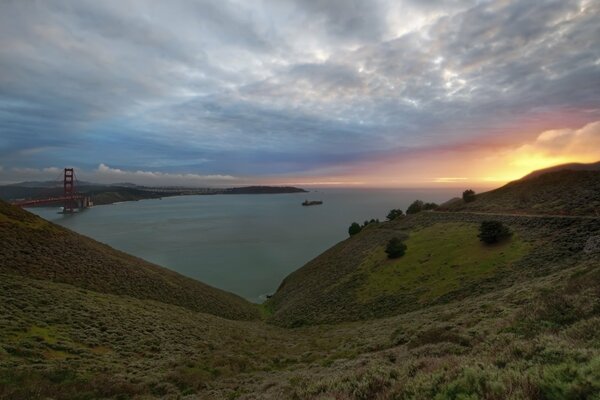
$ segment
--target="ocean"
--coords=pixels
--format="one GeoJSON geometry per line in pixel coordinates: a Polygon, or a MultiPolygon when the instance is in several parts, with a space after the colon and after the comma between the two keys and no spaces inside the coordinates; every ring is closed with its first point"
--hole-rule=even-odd
{"type": "Polygon", "coordinates": [[[461,194],[459,189],[320,189],[306,193],[263,195],[230,195],[186,196],[121,203],[94,207],[72,215],[58,214],[58,208],[35,208],[30,210],[44,218],[118,249],[217,287],[237,294],[253,302],[262,302],[268,294],[274,293],[284,277],[348,236],[347,229],[351,223],[377,218],[383,221],[391,208],[405,209],[415,199],[440,203],[461,194]],[[322,205],[300,206],[305,199],[323,201],[322,205]]]}

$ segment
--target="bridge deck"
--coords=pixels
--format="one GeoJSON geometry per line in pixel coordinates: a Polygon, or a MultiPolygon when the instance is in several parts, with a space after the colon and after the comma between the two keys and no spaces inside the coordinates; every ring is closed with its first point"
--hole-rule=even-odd
{"type": "Polygon", "coordinates": [[[83,200],[86,196],[78,194],[68,196],[61,196],[53,197],[42,199],[34,199],[26,200],[11,202],[12,205],[21,206],[19,207],[35,206],[70,201],[83,200]]]}

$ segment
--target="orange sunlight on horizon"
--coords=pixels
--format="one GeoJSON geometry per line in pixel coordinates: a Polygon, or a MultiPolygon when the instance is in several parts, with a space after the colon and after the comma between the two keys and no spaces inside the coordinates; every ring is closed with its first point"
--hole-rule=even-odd
{"type": "Polygon", "coordinates": [[[595,121],[576,129],[569,128],[543,131],[535,137],[512,146],[496,147],[461,147],[397,156],[390,156],[385,158],[364,162],[350,168],[321,170],[312,175],[307,175],[284,179],[269,179],[270,184],[298,185],[324,187],[396,187],[400,188],[419,187],[476,187],[490,189],[521,178],[534,171],[566,163],[592,163],[600,160],[600,121],[595,121]]]}

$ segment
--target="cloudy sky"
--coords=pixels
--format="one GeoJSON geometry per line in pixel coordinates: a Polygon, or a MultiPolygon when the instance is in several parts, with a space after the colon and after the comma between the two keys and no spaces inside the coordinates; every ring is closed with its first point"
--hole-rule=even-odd
{"type": "Polygon", "coordinates": [[[600,2],[593,0],[574,1],[510,0],[493,1],[441,0],[371,1],[343,0],[161,1],[1,0],[0,5],[0,182],[52,178],[65,166],[74,166],[83,179],[107,182],[170,183],[216,186],[252,183],[317,185],[324,184],[379,186],[432,186],[450,184],[502,183],[538,168],[567,161],[600,161],[600,2]]]}

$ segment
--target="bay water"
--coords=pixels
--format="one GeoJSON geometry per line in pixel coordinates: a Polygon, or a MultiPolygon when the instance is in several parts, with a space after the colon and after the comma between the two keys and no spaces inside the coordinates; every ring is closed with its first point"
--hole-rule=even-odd
{"type": "Polygon", "coordinates": [[[416,199],[440,203],[460,195],[459,189],[321,189],[307,193],[256,195],[215,195],[170,197],[97,206],[72,215],[58,214],[59,208],[35,208],[30,210],[44,218],[118,249],[211,285],[237,294],[253,302],[262,302],[268,294],[274,293],[284,277],[348,236],[347,230],[351,223],[377,218],[383,221],[388,211],[393,208],[405,209],[416,199]],[[323,205],[307,206],[300,205],[306,199],[323,201],[323,205]]]}

